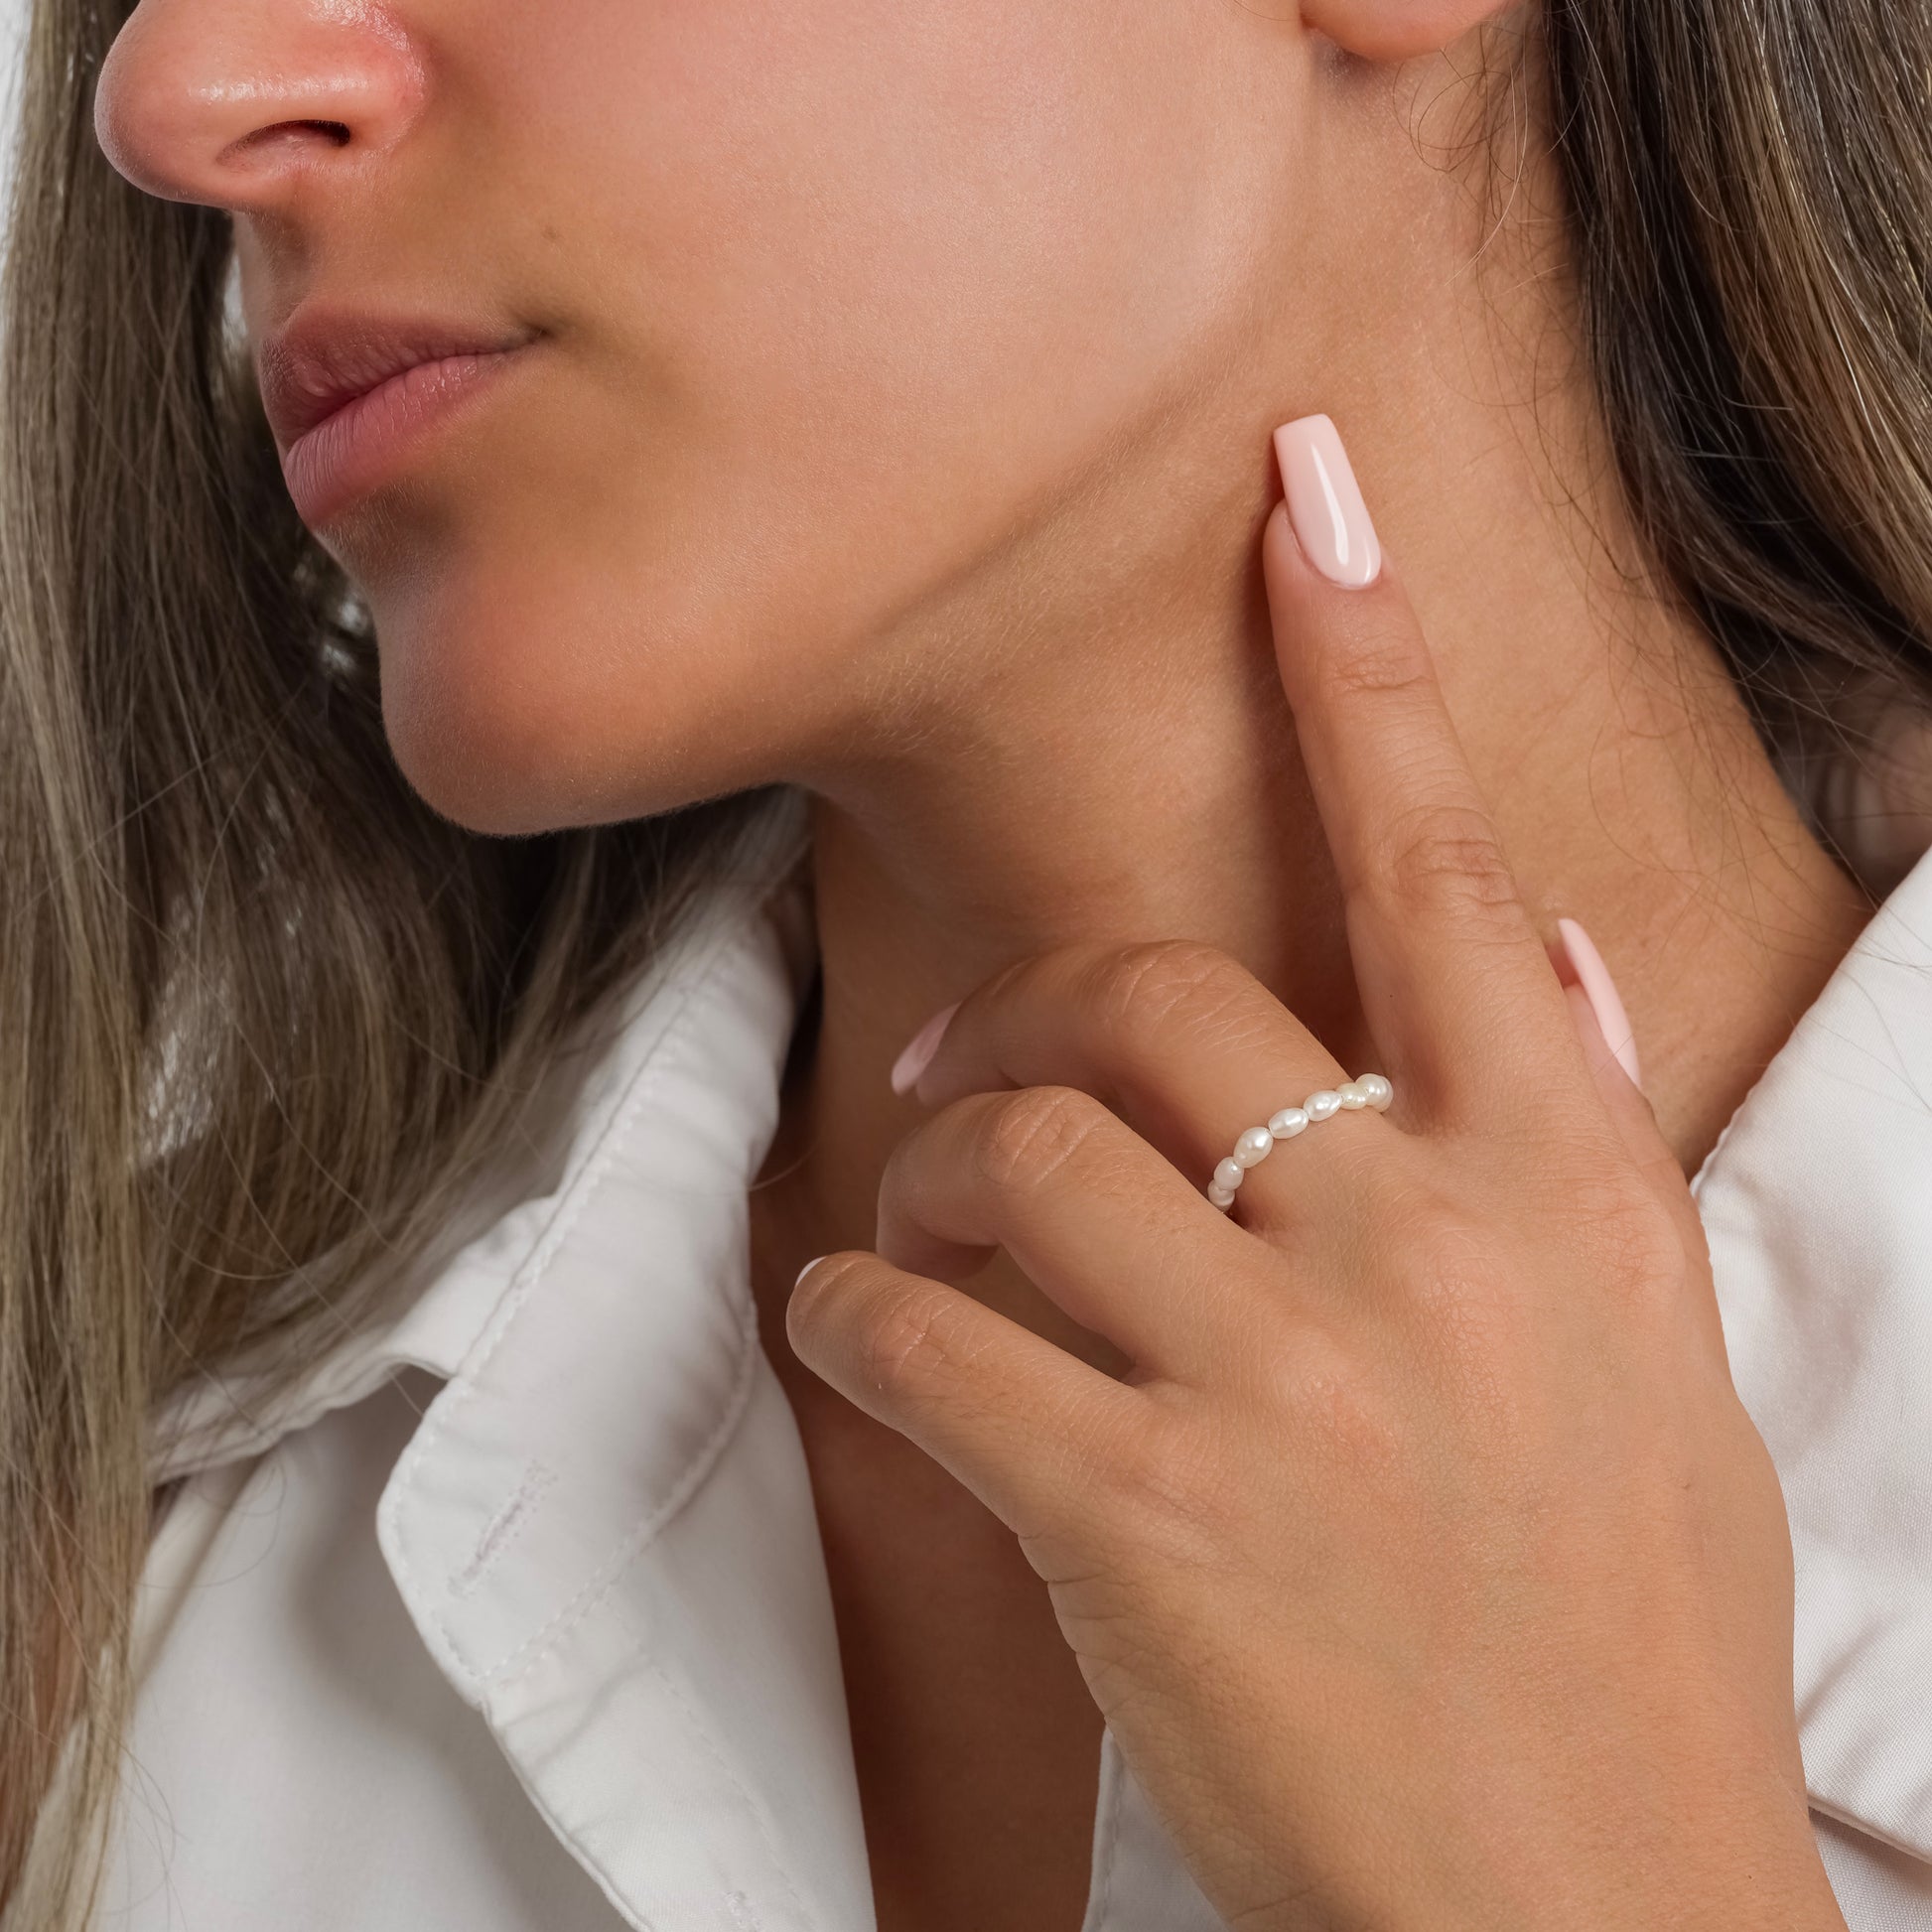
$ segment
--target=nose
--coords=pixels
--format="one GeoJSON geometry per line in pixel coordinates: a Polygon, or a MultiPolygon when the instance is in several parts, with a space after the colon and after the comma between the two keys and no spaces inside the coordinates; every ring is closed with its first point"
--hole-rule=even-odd
{"type": "Polygon", "coordinates": [[[411,37],[384,0],[141,0],[111,45],[98,78],[94,109],[95,135],[109,163],[137,187],[155,196],[243,212],[275,207],[297,182],[319,170],[353,165],[396,144],[420,112],[426,68],[411,37]]]}

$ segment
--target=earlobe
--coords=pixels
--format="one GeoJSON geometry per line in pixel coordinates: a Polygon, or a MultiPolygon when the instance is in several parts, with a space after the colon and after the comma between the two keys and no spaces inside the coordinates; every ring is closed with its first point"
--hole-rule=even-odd
{"type": "Polygon", "coordinates": [[[1391,63],[1440,52],[1483,23],[1511,10],[1516,0],[1302,0],[1304,25],[1326,36],[1347,53],[1374,63],[1391,63]]]}

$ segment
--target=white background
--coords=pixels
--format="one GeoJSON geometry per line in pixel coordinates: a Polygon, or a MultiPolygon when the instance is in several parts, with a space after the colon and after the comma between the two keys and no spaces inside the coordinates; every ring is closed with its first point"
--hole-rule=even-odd
{"type": "Polygon", "coordinates": [[[21,35],[24,31],[29,0],[0,0],[0,197],[4,197],[10,183],[21,35]]]}

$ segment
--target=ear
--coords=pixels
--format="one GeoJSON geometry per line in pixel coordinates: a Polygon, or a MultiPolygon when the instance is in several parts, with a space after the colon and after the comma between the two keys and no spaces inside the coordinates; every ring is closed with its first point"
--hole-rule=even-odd
{"type": "Polygon", "coordinates": [[[1479,25],[1510,10],[1515,0],[1303,0],[1302,17],[1306,27],[1323,34],[1344,51],[1370,62],[1393,62],[1440,52],[1479,25]]]}

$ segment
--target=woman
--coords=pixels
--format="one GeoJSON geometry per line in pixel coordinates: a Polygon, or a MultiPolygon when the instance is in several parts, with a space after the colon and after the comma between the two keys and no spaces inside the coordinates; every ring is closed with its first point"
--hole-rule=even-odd
{"type": "Polygon", "coordinates": [[[1284,6],[723,8],[39,0],[9,264],[4,726],[6,1664],[5,1858],[11,1926],[1171,1931],[1361,1926],[1932,1926],[1932,1506],[1922,1178],[1932,1143],[1932,889],[1907,756],[1932,679],[1929,9],[1704,0],[1285,0],[1284,6]]]}

